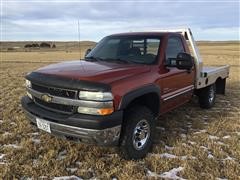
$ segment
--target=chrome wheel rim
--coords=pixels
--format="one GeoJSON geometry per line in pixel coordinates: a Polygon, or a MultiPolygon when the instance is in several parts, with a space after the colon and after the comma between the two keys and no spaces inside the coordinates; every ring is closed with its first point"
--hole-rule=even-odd
{"type": "Polygon", "coordinates": [[[214,99],[215,94],[214,89],[212,86],[210,89],[209,98],[209,102],[212,103],[214,99]]]}
{"type": "Polygon", "coordinates": [[[133,132],[133,145],[136,150],[140,150],[144,148],[147,143],[148,140],[150,135],[150,126],[147,120],[143,119],[144,120],[139,121],[136,126],[133,132]]]}

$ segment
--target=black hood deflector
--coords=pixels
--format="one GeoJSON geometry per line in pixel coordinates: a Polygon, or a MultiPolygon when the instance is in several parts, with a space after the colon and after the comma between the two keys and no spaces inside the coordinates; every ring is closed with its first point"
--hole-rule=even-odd
{"type": "Polygon", "coordinates": [[[27,79],[33,83],[34,83],[45,86],[61,88],[77,90],[97,91],[105,92],[107,91],[111,91],[111,87],[109,85],[97,82],[91,82],[83,80],[81,80],[65,77],[52,75],[35,72],[32,72],[26,76],[26,80],[27,79]]]}

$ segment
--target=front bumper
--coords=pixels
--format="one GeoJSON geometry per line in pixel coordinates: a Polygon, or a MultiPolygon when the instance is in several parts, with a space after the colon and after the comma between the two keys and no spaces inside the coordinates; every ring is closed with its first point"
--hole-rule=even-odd
{"type": "Polygon", "coordinates": [[[84,143],[102,145],[106,146],[107,145],[117,145],[119,140],[121,129],[122,119],[123,113],[122,111],[118,111],[106,116],[85,115],[81,114],[63,114],[50,111],[45,109],[38,106],[29,98],[26,96],[22,98],[21,103],[24,111],[28,119],[36,126],[36,118],[40,118],[46,121],[50,124],[51,134],[62,137],[62,138],[84,143]]]}

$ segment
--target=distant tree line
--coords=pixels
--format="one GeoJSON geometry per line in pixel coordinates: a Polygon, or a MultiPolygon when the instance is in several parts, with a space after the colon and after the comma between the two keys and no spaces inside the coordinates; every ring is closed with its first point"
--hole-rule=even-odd
{"type": "Polygon", "coordinates": [[[52,44],[49,43],[43,42],[39,44],[38,43],[28,44],[25,45],[24,48],[56,48],[56,45],[51,43],[52,44]]]}

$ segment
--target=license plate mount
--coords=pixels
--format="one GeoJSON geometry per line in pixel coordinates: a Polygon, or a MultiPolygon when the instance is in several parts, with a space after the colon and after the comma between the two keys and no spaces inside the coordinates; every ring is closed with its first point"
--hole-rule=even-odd
{"type": "Polygon", "coordinates": [[[50,123],[49,122],[39,118],[36,118],[37,126],[38,128],[49,133],[51,133],[50,123]]]}

